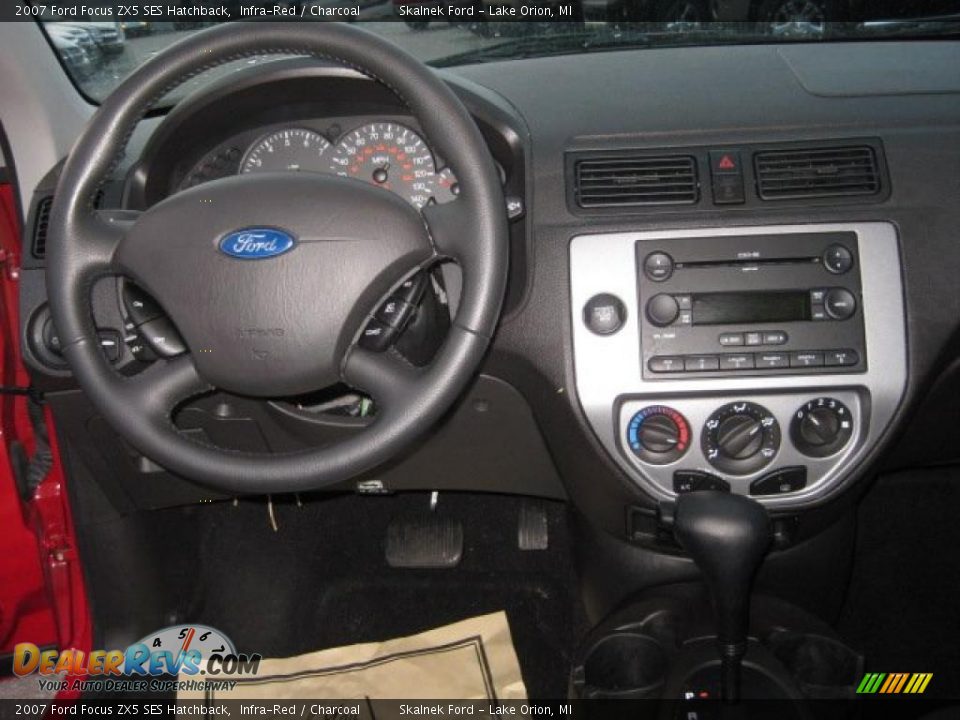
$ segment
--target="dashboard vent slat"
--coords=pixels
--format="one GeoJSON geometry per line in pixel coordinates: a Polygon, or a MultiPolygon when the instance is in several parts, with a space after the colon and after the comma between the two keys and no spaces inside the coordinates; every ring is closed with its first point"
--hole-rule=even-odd
{"type": "Polygon", "coordinates": [[[812,148],[757,152],[754,159],[758,192],[762,200],[773,200],[803,198],[817,198],[858,195],[874,195],[881,191],[881,177],[874,149],[867,146],[852,147],[812,148]]]}
{"type": "Polygon", "coordinates": [[[50,213],[53,199],[52,196],[45,196],[37,204],[31,247],[31,254],[36,258],[41,259],[45,257],[45,252],[50,213]]]}
{"type": "Polygon", "coordinates": [[[684,204],[695,204],[699,198],[696,159],[691,156],[626,156],[582,159],[575,163],[575,194],[578,205],[585,208],[649,205],[684,204]]]}

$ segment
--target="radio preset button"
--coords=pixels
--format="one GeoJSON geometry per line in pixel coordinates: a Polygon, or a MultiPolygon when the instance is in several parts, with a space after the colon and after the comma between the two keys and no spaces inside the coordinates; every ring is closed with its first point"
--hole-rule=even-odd
{"type": "Polygon", "coordinates": [[[647,255],[644,261],[644,274],[651,280],[655,282],[661,282],[669,279],[672,275],[674,268],[674,262],[671,256],[666,253],[657,251],[647,255]]]}
{"type": "Polygon", "coordinates": [[[789,356],[785,353],[757,353],[755,356],[755,364],[757,369],[771,369],[786,368],[790,366],[789,356]]]}
{"type": "Polygon", "coordinates": [[[683,357],[677,356],[654,356],[648,362],[648,367],[652,372],[659,373],[671,373],[684,371],[684,361],[683,357]]]}
{"type": "Polygon", "coordinates": [[[820,351],[800,351],[790,353],[790,367],[812,367],[824,365],[824,354],[820,351]]]}
{"type": "Polygon", "coordinates": [[[822,260],[824,265],[828,271],[834,274],[842,274],[847,272],[853,267],[853,256],[849,249],[840,244],[834,244],[827,248],[822,256],[822,260]]]}
{"type": "Polygon", "coordinates": [[[755,366],[755,359],[753,353],[747,353],[743,354],[726,354],[720,356],[720,370],[734,370],[753,369],[755,366]]]}
{"type": "Polygon", "coordinates": [[[719,335],[719,344],[726,347],[733,346],[743,346],[745,341],[743,333],[723,333],[719,335]]]}
{"type": "Polygon", "coordinates": [[[648,301],[646,308],[646,314],[651,323],[657,326],[662,327],[672,324],[678,317],[680,313],[679,307],[675,298],[667,294],[657,294],[648,301]]]}
{"type": "Polygon", "coordinates": [[[824,307],[827,313],[831,318],[839,320],[845,320],[851,317],[854,313],[856,309],[856,300],[852,293],[843,288],[834,288],[827,291],[824,300],[824,307]]]}
{"type": "Polygon", "coordinates": [[[684,368],[686,372],[697,372],[714,371],[720,369],[720,361],[718,356],[689,356],[684,358],[684,368]]]}
{"type": "Polygon", "coordinates": [[[859,361],[859,355],[855,350],[849,349],[835,350],[825,351],[824,356],[824,364],[827,366],[849,366],[856,365],[859,361]]]}

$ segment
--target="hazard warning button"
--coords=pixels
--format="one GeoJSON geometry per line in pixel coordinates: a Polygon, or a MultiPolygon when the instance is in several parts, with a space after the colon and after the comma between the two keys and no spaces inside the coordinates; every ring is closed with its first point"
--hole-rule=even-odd
{"type": "Polygon", "coordinates": [[[711,172],[713,175],[724,174],[742,174],[739,152],[733,151],[710,151],[711,172]]]}

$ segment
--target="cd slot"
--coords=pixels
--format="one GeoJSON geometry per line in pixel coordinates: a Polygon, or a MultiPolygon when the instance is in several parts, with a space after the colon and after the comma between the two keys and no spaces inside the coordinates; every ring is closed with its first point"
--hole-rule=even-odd
{"type": "Polygon", "coordinates": [[[754,258],[711,260],[682,261],[676,260],[675,269],[699,269],[708,268],[774,266],[809,264],[819,264],[823,261],[817,256],[811,257],[788,257],[766,258],[754,258]]]}

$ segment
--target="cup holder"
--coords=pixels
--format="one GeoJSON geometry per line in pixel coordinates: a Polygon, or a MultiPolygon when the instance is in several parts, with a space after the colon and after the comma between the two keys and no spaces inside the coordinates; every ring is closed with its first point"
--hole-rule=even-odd
{"type": "Polygon", "coordinates": [[[862,655],[835,639],[821,635],[784,632],[773,633],[766,644],[777,658],[790,672],[806,697],[816,699],[849,698],[855,697],[855,689],[864,672],[862,655]]]}
{"type": "Polygon", "coordinates": [[[574,690],[576,695],[582,698],[633,698],[656,697],[663,686],[667,663],[666,655],[661,645],[651,637],[640,633],[618,632],[601,638],[587,648],[581,665],[574,672],[574,690]]]}

